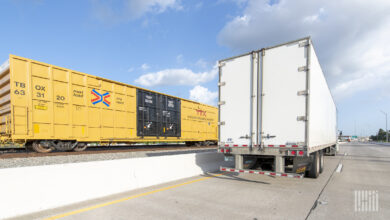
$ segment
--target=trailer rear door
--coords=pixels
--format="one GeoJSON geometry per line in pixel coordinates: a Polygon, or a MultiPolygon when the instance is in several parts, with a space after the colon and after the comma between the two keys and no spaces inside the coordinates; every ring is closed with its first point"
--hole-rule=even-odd
{"type": "Polygon", "coordinates": [[[306,78],[307,54],[306,44],[307,40],[303,40],[271,48],[265,48],[264,55],[262,60],[263,66],[263,91],[262,102],[263,106],[262,111],[262,129],[263,136],[262,140],[265,145],[277,145],[302,144],[305,142],[306,108],[306,98],[307,82],[306,78]]]}
{"type": "Polygon", "coordinates": [[[249,54],[227,60],[225,60],[220,62],[219,101],[219,107],[220,125],[219,127],[220,135],[219,139],[222,144],[232,144],[240,146],[247,146],[254,144],[256,129],[256,112],[255,95],[257,79],[256,74],[257,70],[256,59],[257,61],[256,54],[249,54]]]}

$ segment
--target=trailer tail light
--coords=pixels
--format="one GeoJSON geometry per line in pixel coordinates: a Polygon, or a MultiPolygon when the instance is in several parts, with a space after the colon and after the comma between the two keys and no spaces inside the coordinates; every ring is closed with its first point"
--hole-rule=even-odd
{"type": "Polygon", "coordinates": [[[296,151],[291,151],[291,155],[296,155],[296,151]]]}
{"type": "Polygon", "coordinates": [[[301,156],[305,153],[303,151],[299,151],[299,155],[301,156]]]}
{"type": "Polygon", "coordinates": [[[225,148],[220,148],[218,151],[218,152],[223,153],[230,153],[231,151],[231,149],[225,148]]]}

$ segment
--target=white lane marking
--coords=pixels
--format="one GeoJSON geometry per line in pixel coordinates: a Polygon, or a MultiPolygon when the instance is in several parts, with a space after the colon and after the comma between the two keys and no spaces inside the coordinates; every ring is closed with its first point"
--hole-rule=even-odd
{"type": "Polygon", "coordinates": [[[336,170],[336,172],[340,173],[342,169],[343,165],[341,164],[342,163],[338,164],[338,166],[336,170]]]}

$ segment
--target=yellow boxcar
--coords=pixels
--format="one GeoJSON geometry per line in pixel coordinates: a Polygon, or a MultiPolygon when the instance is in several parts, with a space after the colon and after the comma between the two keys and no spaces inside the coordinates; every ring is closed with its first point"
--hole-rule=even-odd
{"type": "Polygon", "coordinates": [[[218,142],[218,109],[212,106],[155,92],[149,90],[48,64],[17,56],[10,55],[9,60],[0,67],[0,127],[2,146],[8,143],[25,145],[41,152],[48,152],[53,149],[66,150],[84,150],[88,143],[105,143],[170,142],[203,143],[218,142]]]}

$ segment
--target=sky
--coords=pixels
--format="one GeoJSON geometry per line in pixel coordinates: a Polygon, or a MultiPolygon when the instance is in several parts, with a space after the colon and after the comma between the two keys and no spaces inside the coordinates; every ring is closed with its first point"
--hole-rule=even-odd
{"type": "Polygon", "coordinates": [[[218,73],[216,61],[250,51],[304,37],[311,36],[317,54],[338,109],[338,128],[345,134],[368,135],[375,134],[379,128],[385,128],[385,116],[380,111],[390,112],[390,0],[345,0],[335,1],[317,0],[313,1],[297,0],[187,0],[81,0],[1,0],[0,11],[0,62],[7,60],[10,53],[59,66],[173,95],[215,105],[218,97],[217,89],[218,73]]]}

